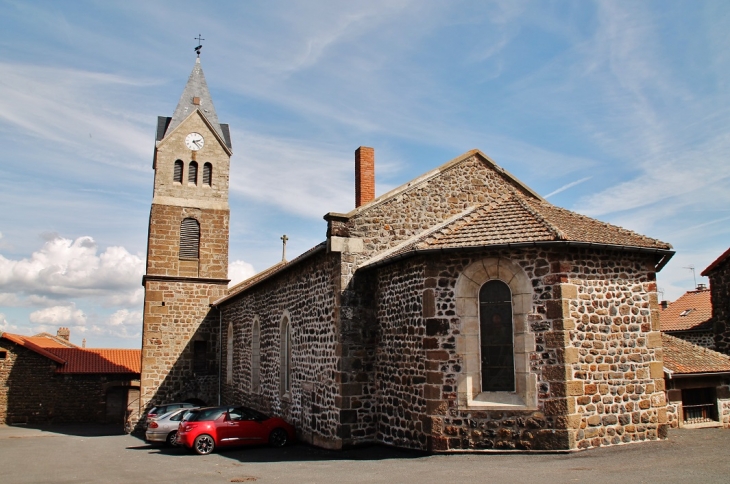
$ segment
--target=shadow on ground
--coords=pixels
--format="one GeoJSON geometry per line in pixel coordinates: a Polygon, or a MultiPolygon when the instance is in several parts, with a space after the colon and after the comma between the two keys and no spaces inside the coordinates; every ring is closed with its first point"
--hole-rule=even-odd
{"type": "Polygon", "coordinates": [[[124,435],[124,431],[122,426],[118,424],[14,424],[7,427],[17,429],[32,429],[51,434],[59,434],[72,436],[91,437],[98,437],[118,435],[124,435]]]}

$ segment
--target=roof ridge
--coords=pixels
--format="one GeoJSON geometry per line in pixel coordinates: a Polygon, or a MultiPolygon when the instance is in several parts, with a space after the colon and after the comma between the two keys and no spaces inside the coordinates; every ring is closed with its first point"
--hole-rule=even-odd
{"type": "Polygon", "coordinates": [[[516,193],[513,194],[518,204],[522,207],[529,213],[539,222],[544,226],[559,240],[568,240],[568,237],[557,227],[546,219],[542,214],[532,207],[525,201],[516,193]]]}

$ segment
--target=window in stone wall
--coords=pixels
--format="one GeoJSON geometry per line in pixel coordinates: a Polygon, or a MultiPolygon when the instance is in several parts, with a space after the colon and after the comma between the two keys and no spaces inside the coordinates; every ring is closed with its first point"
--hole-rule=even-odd
{"type": "Polygon", "coordinates": [[[191,185],[197,185],[198,171],[198,166],[197,162],[193,161],[191,161],[189,165],[188,174],[188,184],[191,185]]]}
{"type": "Polygon", "coordinates": [[[281,387],[280,389],[282,396],[289,396],[291,389],[291,326],[289,318],[286,314],[282,319],[281,330],[281,336],[280,351],[281,349],[280,382],[281,387]]]}
{"type": "Polygon", "coordinates": [[[501,391],[507,391],[511,392],[515,390],[513,336],[512,311],[512,298],[509,286],[500,280],[492,280],[485,283],[480,289],[479,296],[480,335],[482,391],[492,392],[501,391]]]}
{"type": "Polygon", "coordinates": [[[5,360],[7,357],[7,352],[5,351],[0,351],[0,360],[5,360]]]}
{"type": "Polygon", "coordinates": [[[260,325],[258,317],[256,317],[253,323],[251,345],[251,389],[252,393],[258,393],[260,389],[260,325]]]}
{"type": "Polygon", "coordinates": [[[207,341],[193,341],[193,372],[198,375],[204,375],[208,373],[208,368],[207,341]]]}
{"type": "Polygon", "coordinates": [[[174,162],[174,166],[173,181],[178,183],[182,183],[183,168],[183,164],[184,165],[182,160],[177,160],[174,162]]]}
{"type": "Polygon", "coordinates": [[[208,162],[204,164],[203,171],[203,185],[206,186],[210,187],[212,182],[212,164],[208,162]]]}
{"type": "Polygon", "coordinates": [[[682,389],[682,407],[684,418],[684,423],[689,425],[714,422],[718,421],[717,402],[717,398],[715,388],[708,387],[704,388],[682,389]]]}
{"type": "Polygon", "coordinates": [[[227,339],[227,365],[226,380],[228,384],[231,384],[233,380],[232,375],[233,377],[233,326],[230,322],[228,326],[227,339]]]}
{"type": "Polygon", "coordinates": [[[184,259],[198,259],[199,253],[200,227],[199,222],[193,218],[186,218],[181,222],[180,237],[179,258],[184,259]]]}

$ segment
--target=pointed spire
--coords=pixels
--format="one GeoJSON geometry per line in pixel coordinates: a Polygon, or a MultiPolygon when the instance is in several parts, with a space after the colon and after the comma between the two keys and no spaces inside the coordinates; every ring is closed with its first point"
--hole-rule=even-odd
{"type": "Polygon", "coordinates": [[[197,109],[205,116],[215,129],[222,139],[226,140],[215,110],[212,101],[200,62],[200,58],[197,57],[195,65],[190,75],[187,83],[169,124],[165,132],[165,136],[172,132],[177,126],[193,112],[197,109]]]}

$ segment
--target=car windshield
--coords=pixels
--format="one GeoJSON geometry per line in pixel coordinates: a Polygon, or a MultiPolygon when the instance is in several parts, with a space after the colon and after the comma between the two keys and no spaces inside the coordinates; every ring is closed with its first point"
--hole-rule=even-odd
{"type": "Polygon", "coordinates": [[[208,421],[215,420],[219,417],[226,412],[227,408],[210,408],[206,409],[196,410],[191,410],[188,416],[184,419],[189,422],[200,421],[208,421]]]}

